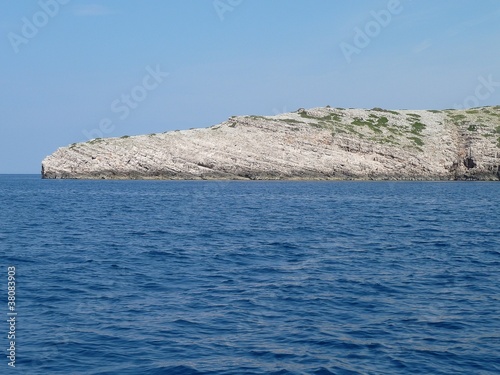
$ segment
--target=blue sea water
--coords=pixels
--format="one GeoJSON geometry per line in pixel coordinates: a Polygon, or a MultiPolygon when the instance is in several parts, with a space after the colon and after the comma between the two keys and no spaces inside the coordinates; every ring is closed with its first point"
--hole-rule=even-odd
{"type": "MultiPolygon", "coordinates": [[[[3,332],[7,332],[7,266],[16,266],[16,369],[11,369],[4,354],[0,360],[0,374],[350,374],[500,374],[500,184],[483,182],[307,182],[95,181],[42,180],[37,176],[0,176],[0,241],[3,332]]],[[[2,333],[2,352],[8,353],[8,338],[2,333]]]]}

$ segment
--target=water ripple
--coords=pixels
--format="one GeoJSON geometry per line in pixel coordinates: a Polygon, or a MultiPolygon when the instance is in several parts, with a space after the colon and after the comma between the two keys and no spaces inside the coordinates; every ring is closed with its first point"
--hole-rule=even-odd
{"type": "Polygon", "coordinates": [[[18,334],[19,362],[16,370],[21,374],[355,374],[496,374],[500,372],[500,270],[500,212],[494,203],[500,199],[500,190],[495,183],[465,183],[181,182],[140,181],[43,181],[31,176],[0,176],[0,253],[4,263],[17,266],[21,323],[18,334]]]}

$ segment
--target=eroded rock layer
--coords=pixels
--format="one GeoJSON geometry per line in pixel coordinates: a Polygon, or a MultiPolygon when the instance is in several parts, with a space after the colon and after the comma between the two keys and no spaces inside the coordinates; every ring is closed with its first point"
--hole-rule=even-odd
{"type": "Polygon", "coordinates": [[[272,116],[243,116],[233,117],[222,123],[208,128],[178,131],[139,136],[91,140],[61,148],[42,161],[42,178],[105,179],[319,179],[402,180],[500,180],[500,106],[464,110],[407,110],[391,111],[378,108],[370,109],[317,108],[272,116]]]}

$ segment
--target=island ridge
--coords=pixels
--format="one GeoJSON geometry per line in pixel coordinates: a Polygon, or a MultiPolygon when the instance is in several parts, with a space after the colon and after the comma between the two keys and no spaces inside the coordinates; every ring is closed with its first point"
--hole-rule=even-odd
{"type": "Polygon", "coordinates": [[[315,180],[500,180],[500,106],[475,108],[467,110],[415,110],[355,109],[333,108],[327,106],[271,116],[234,116],[222,123],[211,127],[137,136],[125,136],[118,138],[95,139],[61,148],[42,161],[42,177],[46,179],[188,179],[315,180]]]}

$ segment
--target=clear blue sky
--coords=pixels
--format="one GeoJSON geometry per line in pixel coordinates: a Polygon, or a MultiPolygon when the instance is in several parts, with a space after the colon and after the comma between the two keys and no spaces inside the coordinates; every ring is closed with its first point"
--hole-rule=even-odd
{"type": "Polygon", "coordinates": [[[452,108],[458,105],[500,105],[500,2],[496,0],[356,0],[111,0],[107,1],[65,0],[2,0],[0,19],[0,173],[39,173],[41,160],[59,147],[97,136],[115,137],[208,126],[224,121],[232,115],[270,115],[299,108],[320,106],[413,109],[452,108]]]}

